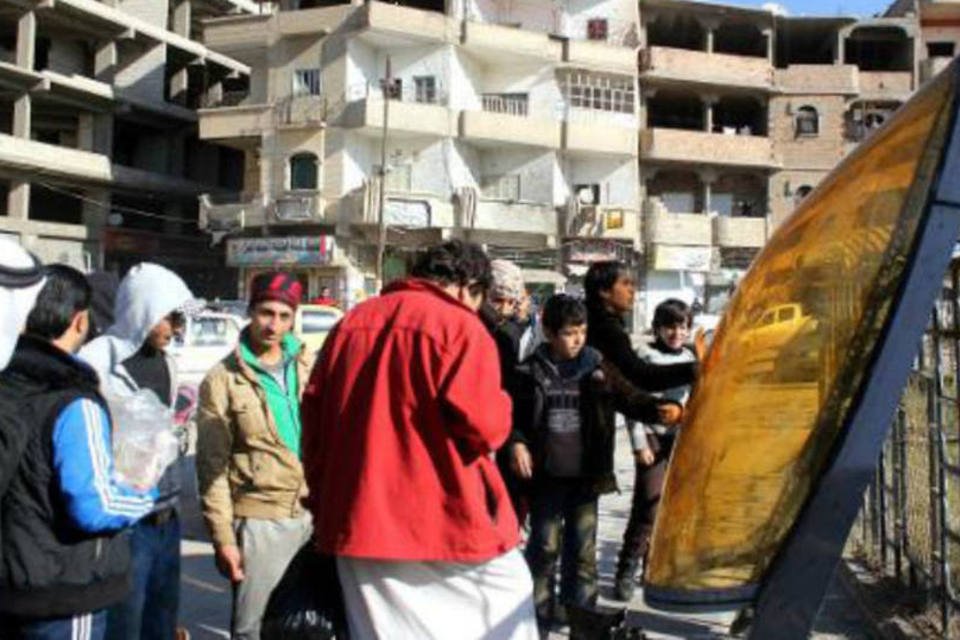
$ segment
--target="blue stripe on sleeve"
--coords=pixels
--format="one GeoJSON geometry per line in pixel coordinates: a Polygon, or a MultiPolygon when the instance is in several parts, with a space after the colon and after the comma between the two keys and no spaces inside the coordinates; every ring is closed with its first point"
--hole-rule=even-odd
{"type": "Polygon", "coordinates": [[[90,399],[79,399],[69,404],[59,415],[54,425],[53,440],[54,466],[70,517],[78,528],[91,533],[118,529],[129,526],[152,510],[156,496],[156,489],[145,492],[135,491],[116,482],[110,445],[111,438],[109,418],[101,406],[90,399]]]}

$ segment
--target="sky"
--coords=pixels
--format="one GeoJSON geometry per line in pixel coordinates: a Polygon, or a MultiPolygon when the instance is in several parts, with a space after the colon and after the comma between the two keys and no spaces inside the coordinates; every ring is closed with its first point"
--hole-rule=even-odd
{"type": "Polygon", "coordinates": [[[754,7],[761,7],[765,5],[777,4],[785,8],[789,15],[850,15],[864,17],[883,12],[891,4],[891,0],[778,0],[774,2],[770,0],[722,0],[720,4],[735,4],[754,7]]]}

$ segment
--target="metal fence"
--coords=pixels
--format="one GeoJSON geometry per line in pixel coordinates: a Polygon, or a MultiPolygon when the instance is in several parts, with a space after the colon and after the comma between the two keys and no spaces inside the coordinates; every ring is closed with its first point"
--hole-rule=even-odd
{"type": "Polygon", "coordinates": [[[876,483],[867,491],[859,529],[855,530],[850,544],[872,568],[883,575],[916,606],[916,618],[934,634],[945,638],[960,639],[960,455],[960,399],[958,393],[960,366],[960,261],[955,259],[945,279],[942,294],[936,305],[878,467],[876,483]]]}

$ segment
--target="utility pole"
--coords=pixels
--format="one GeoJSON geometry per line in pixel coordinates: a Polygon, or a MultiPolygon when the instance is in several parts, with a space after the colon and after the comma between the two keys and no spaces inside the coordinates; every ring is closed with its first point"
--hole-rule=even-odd
{"type": "Polygon", "coordinates": [[[393,83],[391,63],[391,58],[388,54],[386,58],[386,68],[385,77],[381,82],[383,97],[383,117],[380,156],[378,202],[378,225],[376,275],[379,289],[384,286],[384,259],[387,235],[387,229],[385,213],[385,206],[387,147],[388,138],[390,93],[392,91],[393,83]]]}

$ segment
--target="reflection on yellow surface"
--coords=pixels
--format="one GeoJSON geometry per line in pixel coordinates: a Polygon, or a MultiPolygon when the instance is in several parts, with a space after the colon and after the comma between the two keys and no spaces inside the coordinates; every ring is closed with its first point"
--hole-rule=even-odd
{"type": "Polygon", "coordinates": [[[758,582],[796,518],[828,456],[889,313],[889,303],[899,285],[925,203],[947,124],[946,107],[952,100],[954,74],[946,73],[902,109],[897,118],[832,174],[776,232],[741,283],[729,307],[704,366],[668,475],[645,576],[650,595],[689,596],[690,602],[727,592],[744,592],[758,582]]]}

